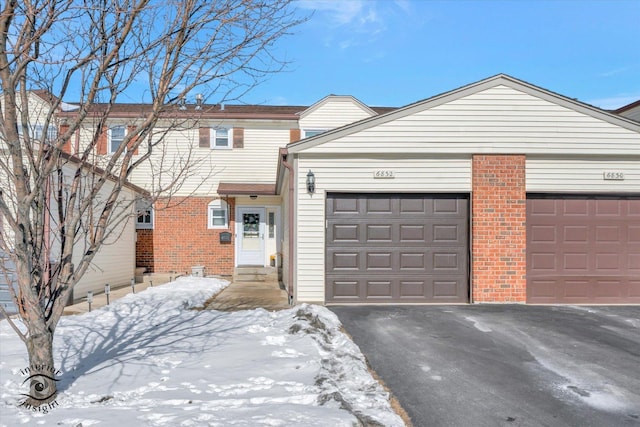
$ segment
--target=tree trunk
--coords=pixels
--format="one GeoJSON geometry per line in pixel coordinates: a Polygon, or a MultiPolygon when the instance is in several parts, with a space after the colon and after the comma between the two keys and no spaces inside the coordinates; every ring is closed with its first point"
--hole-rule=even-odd
{"type": "Polygon", "coordinates": [[[29,367],[25,371],[27,375],[23,383],[28,383],[29,387],[23,406],[32,407],[37,407],[48,404],[56,399],[57,392],[56,377],[59,373],[54,366],[53,355],[53,335],[44,322],[40,319],[35,320],[29,324],[29,335],[27,339],[27,345],[29,356],[29,367]]]}

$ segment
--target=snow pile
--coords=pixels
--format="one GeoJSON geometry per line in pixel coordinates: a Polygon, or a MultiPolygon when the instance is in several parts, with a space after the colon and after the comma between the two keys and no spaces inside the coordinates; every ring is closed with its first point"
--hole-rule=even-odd
{"type": "Polygon", "coordinates": [[[23,344],[4,320],[0,322],[0,414],[0,425],[111,426],[345,426],[364,425],[402,426],[402,421],[390,408],[387,394],[369,374],[361,352],[339,329],[339,320],[325,308],[306,305],[272,313],[261,309],[229,313],[195,309],[227,284],[223,281],[188,277],[117,300],[109,306],[86,314],[65,317],[60,321],[55,340],[56,367],[61,371],[58,384],[60,391],[55,406],[46,414],[18,407],[27,391],[21,370],[27,366],[27,356],[23,344]]]}

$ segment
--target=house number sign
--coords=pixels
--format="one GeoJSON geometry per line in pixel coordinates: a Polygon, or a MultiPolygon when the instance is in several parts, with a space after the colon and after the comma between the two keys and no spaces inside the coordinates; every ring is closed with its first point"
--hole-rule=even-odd
{"type": "Polygon", "coordinates": [[[394,171],[392,170],[375,170],[373,173],[373,177],[377,179],[388,178],[394,178],[395,176],[394,171]]]}
{"type": "Polygon", "coordinates": [[[623,172],[617,171],[606,171],[604,172],[603,173],[603,179],[606,180],[623,180],[625,179],[624,174],[623,172]]]}

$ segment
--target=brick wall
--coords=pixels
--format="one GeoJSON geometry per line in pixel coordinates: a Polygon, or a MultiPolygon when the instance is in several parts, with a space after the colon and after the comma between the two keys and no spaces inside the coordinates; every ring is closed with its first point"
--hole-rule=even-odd
{"type": "Polygon", "coordinates": [[[232,232],[235,226],[234,199],[228,199],[229,210],[228,215],[230,225],[229,229],[208,229],[208,204],[214,199],[210,197],[191,197],[180,199],[173,198],[170,203],[174,205],[179,202],[177,206],[163,208],[159,202],[155,204],[159,207],[154,212],[153,249],[155,272],[168,272],[173,271],[191,274],[191,266],[204,265],[206,274],[232,275],[234,267],[234,242],[221,244],[219,238],[220,233],[226,231],[232,232]]]}
{"type": "Polygon", "coordinates": [[[153,230],[147,229],[137,229],[136,248],[136,267],[146,267],[148,272],[154,272],[154,258],[153,235],[153,230]]]}
{"type": "Polygon", "coordinates": [[[474,302],[526,302],[526,200],[525,155],[473,155],[472,190],[472,288],[474,302]]]}

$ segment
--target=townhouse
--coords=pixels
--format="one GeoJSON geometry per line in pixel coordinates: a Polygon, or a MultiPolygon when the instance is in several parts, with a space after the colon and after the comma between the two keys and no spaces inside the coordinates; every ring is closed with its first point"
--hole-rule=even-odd
{"type": "MultiPolygon", "coordinates": [[[[152,138],[162,139],[164,149],[148,154],[143,143],[134,159],[150,155],[131,177],[131,183],[151,192],[175,179],[180,185],[170,186],[170,196],[147,203],[141,196],[135,226],[135,257],[130,263],[149,272],[190,274],[195,268],[211,275],[231,276],[238,266],[282,267],[282,278],[293,302],[368,304],[516,302],[523,303],[640,303],[640,127],[637,102],[611,113],[503,74],[499,75],[399,108],[369,107],[353,97],[331,95],[310,106],[211,105],[201,101],[176,106],[161,119],[152,138]]],[[[100,158],[106,159],[149,107],[142,104],[116,104],[97,149],[100,158]]],[[[89,123],[69,149],[71,155],[94,130],[89,123]]]]}

